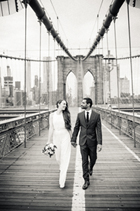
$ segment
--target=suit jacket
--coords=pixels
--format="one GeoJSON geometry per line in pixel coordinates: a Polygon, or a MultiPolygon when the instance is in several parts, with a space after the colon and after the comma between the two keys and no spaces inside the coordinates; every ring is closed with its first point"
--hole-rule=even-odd
{"type": "Polygon", "coordinates": [[[74,129],[71,140],[71,142],[75,142],[76,144],[76,140],[80,129],[79,141],[79,145],[84,145],[86,141],[90,141],[96,145],[98,144],[102,144],[102,134],[101,125],[100,114],[99,114],[92,110],[89,122],[87,124],[87,121],[85,117],[85,111],[78,113],[77,118],[74,129]]]}

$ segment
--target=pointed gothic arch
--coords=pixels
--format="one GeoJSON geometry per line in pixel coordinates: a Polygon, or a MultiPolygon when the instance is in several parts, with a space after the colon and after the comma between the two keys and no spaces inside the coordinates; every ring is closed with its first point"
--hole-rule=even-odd
{"type": "Polygon", "coordinates": [[[93,100],[93,104],[95,104],[95,80],[93,74],[92,75],[91,71],[87,70],[87,71],[83,78],[83,93],[84,97],[89,97],[93,100]]]}
{"type": "Polygon", "coordinates": [[[79,55],[81,56],[76,56],[76,61],[71,60],[69,57],[59,56],[57,58],[58,79],[57,93],[58,99],[65,98],[66,96],[66,79],[68,75],[70,72],[71,71],[73,72],[77,79],[77,100],[78,106],[80,106],[82,98],[83,98],[83,78],[87,71],[88,71],[93,75],[95,83],[95,104],[103,104],[103,61],[102,63],[103,56],[101,55],[97,55],[89,57],[88,59],[83,61],[83,56],[79,55]]]}
{"type": "Polygon", "coordinates": [[[69,106],[77,106],[77,79],[74,73],[72,72],[74,71],[70,71],[67,76],[66,81],[66,99],[69,104],[69,106]]]}

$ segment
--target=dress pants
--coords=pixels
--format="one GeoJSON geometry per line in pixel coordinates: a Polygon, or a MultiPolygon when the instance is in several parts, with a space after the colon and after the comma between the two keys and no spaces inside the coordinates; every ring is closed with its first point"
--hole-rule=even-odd
{"type": "Polygon", "coordinates": [[[92,141],[86,141],[86,143],[82,146],[80,146],[81,155],[82,157],[82,165],[83,173],[83,177],[85,181],[89,181],[89,169],[91,169],[92,170],[94,165],[95,165],[97,157],[97,144],[96,144],[92,141]]]}

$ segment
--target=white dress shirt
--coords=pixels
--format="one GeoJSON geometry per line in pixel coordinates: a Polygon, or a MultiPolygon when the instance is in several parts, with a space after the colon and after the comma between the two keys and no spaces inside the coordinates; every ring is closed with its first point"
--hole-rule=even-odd
{"type": "Polygon", "coordinates": [[[85,110],[85,117],[87,120],[87,112],[89,112],[89,121],[90,119],[91,114],[92,110],[93,109],[88,110],[90,111],[85,110]]]}

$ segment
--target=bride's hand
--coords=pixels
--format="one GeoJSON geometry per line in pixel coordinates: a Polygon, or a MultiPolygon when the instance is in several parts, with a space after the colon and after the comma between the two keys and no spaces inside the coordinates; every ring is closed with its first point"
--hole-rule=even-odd
{"type": "Polygon", "coordinates": [[[71,142],[71,144],[75,149],[77,145],[75,142],[71,142]]]}
{"type": "Polygon", "coordinates": [[[71,130],[69,131],[70,137],[71,139],[72,137],[72,131],[71,130]]]}

